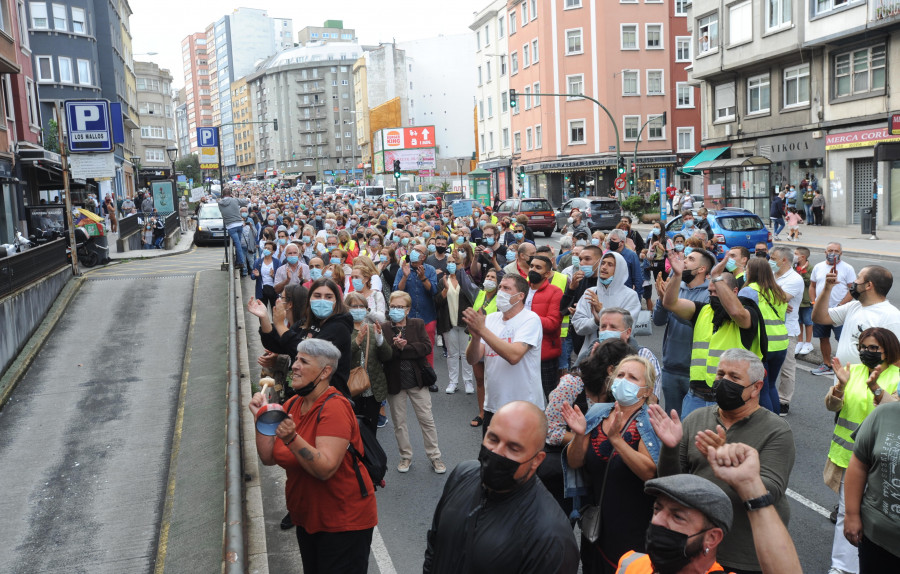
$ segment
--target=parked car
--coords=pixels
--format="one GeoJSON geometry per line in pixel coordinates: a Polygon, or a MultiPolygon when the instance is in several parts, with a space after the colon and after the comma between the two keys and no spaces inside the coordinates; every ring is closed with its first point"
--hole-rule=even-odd
{"type": "Polygon", "coordinates": [[[555,215],[556,230],[560,231],[566,226],[572,210],[576,208],[581,212],[584,220],[592,232],[598,230],[607,231],[615,228],[621,220],[622,214],[622,208],[615,198],[596,196],[589,196],[571,199],[563,204],[557,211],[555,215]]]}
{"type": "Polygon", "coordinates": [[[225,230],[219,206],[215,203],[201,204],[197,219],[197,226],[193,240],[195,245],[207,245],[211,243],[224,243],[225,239],[225,230]]]}
{"type": "MultiPolygon", "coordinates": [[[[771,250],[773,237],[771,231],[766,228],[761,218],[751,211],[745,209],[733,207],[727,207],[720,210],[709,210],[707,219],[713,232],[713,239],[716,244],[715,254],[718,259],[722,259],[727,250],[733,247],[742,246],[754,254],[756,244],[764,241],[771,250]]],[[[666,223],[666,233],[669,238],[673,238],[682,228],[681,214],[666,223]]],[[[695,222],[699,216],[694,209],[695,222]]]]}
{"type": "Polygon", "coordinates": [[[495,215],[499,218],[507,216],[514,217],[520,214],[525,214],[528,218],[528,226],[535,232],[542,231],[546,237],[550,237],[556,227],[556,223],[552,206],[547,199],[539,198],[523,198],[519,199],[508,199],[500,204],[495,215]]]}
{"type": "Polygon", "coordinates": [[[431,207],[436,207],[438,203],[436,198],[433,194],[425,192],[412,192],[403,194],[397,199],[401,202],[406,202],[410,204],[417,202],[421,205],[425,205],[431,207]]]}
{"type": "Polygon", "coordinates": [[[375,200],[382,199],[385,194],[385,190],[383,186],[363,186],[358,189],[358,195],[367,199],[371,199],[375,200]]]}

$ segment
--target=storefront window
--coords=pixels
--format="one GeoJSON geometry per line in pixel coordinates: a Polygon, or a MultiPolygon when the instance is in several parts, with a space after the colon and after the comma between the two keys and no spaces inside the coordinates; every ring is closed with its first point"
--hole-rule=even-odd
{"type": "Polygon", "coordinates": [[[825,176],[824,158],[815,158],[805,160],[783,161],[772,164],[770,172],[770,184],[772,195],[777,187],[778,191],[786,189],[790,185],[794,185],[799,189],[805,179],[815,189],[819,187],[819,183],[825,176]]]}
{"type": "Polygon", "coordinates": [[[890,224],[900,224],[900,161],[893,161],[890,165],[889,187],[890,207],[890,224]]]}
{"type": "Polygon", "coordinates": [[[16,207],[14,191],[14,186],[8,185],[2,185],[0,188],[0,243],[13,243],[15,231],[16,231],[14,214],[16,213],[16,207]]]}

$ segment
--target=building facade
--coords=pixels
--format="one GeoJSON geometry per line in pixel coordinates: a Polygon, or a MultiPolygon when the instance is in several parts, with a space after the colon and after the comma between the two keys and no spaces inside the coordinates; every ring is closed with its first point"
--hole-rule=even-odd
{"type": "Polygon", "coordinates": [[[140,172],[140,183],[145,187],[152,179],[167,179],[172,177],[170,160],[167,149],[178,148],[178,141],[176,137],[174,110],[171,85],[172,76],[168,69],[161,69],[156,63],[135,61],[134,68],[136,77],[137,99],[140,129],[135,144],[135,157],[139,158],[140,172]]]}
{"type": "Polygon", "coordinates": [[[204,31],[188,35],[182,42],[182,62],[183,60],[185,98],[184,103],[187,122],[187,133],[190,144],[189,149],[190,153],[199,153],[196,128],[213,126],[209,64],[209,51],[207,45],[207,35],[204,31]]]}
{"type": "Polygon", "coordinates": [[[191,145],[187,117],[187,106],[185,100],[185,88],[181,88],[175,94],[172,104],[175,110],[175,124],[177,144],[179,152],[178,153],[179,157],[184,157],[191,154],[191,145]]]}
{"type": "Polygon", "coordinates": [[[254,122],[253,108],[246,78],[241,78],[232,83],[231,92],[234,127],[235,159],[239,174],[243,178],[255,177],[255,153],[254,136],[257,126],[248,122],[254,122]]]}

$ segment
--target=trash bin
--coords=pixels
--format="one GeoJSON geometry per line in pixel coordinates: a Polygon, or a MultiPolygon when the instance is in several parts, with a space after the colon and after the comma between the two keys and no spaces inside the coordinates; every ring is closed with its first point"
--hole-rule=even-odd
{"type": "Polygon", "coordinates": [[[872,235],[875,228],[875,211],[873,207],[869,207],[867,208],[863,208],[861,212],[861,233],[864,235],[872,235]]]}

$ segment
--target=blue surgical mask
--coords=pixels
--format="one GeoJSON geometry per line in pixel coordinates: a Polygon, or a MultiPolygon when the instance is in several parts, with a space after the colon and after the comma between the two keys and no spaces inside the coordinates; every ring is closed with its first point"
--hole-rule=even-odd
{"type": "Polygon", "coordinates": [[[403,246],[407,246],[409,242],[409,238],[408,237],[404,237],[401,239],[401,243],[403,246]]]}
{"type": "Polygon", "coordinates": [[[426,231],[422,233],[423,238],[427,240],[432,235],[428,232],[426,231]]]}
{"type": "Polygon", "coordinates": [[[685,219],[684,222],[684,226],[688,228],[692,228],[694,225],[694,220],[692,219],[685,219]]]}
{"type": "Polygon", "coordinates": [[[427,248],[430,254],[436,252],[436,247],[434,244],[430,244],[427,248]]]}
{"type": "Polygon", "coordinates": [[[679,252],[683,252],[685,248],[684,244],[675,244],[674,247],[675,251],[679,252]]]}
{"type": "Polygon", "coordinates": [[[485,241],[486,245],[491,246],[493,246],[495,242],[495,239],[492,237],[486,237],[484,241],[485,241]]]}
{"type": "Polygon", "coordinates": [[[418,218],[416,217],[412,217],[411,220],[412,223],[416,223],[418,222],[418,218]]]}
{"type": "Polygon", "coordinates": [[[287,239],[285,238],[280,238],[277,240],[279,245],[286,245],[287,241],[287,239]]]}
{"type": "Polygon", "coordinates": [[[651,235],[659,235],[660,231],[659,228],[653,228],[651,231],[651,235]]]}
{"type": "Polygon", "coordinates": [[[478,225],[482,228],[486,226],[487,222],[486,220],[480,220],[478,225]]]}
{"type": "Polygon", "coordinates": [[[387,262],[388,260],[388,256],[384,254],[381,254],[379,258],[379,261],[383,262],[387,262]]]}
{"type": "Polygon", "coordinates": [[[288,256],[287,255],[286,260],[288,264],[293,265],[297,264],[299,260],[299,256],[288,256]]]}
{"type": "Polygon", "coordinates": [[[272,251],[268,250],[269,249],[264,249],[262,252],[263,256],[266,257],[270,256],[272,255],[272,251]]]}
{"type": "Polygon", "coordinates": [[[311,237],[309,236],[306,235],[302,236],[302,241],[305,243],[310,243],[311,241],[311,237]]]}
{"type": "Polygon", "coordinates": [[[320,221],[322,220],[322,216],[320,215],[316,215],[315,217],[316,221],[320,221]]]}
{"type": "Polygon", "coordinates": [[[610,285],[614,277],[610,277],[605,279],[603,278],[598,278],[598,282],[603,285],[606,286],[610,285]]]}
{"type": "Polygon", "coordinates": [[[593,276],[594,272],[594,269],[592,265],[581,265],[580,267],[583,273],[585,278],[589,278],[593,276]]]}
{"type": "Polygon", "coordinates": [[[361,279],[355,278],[353,279],[352,280],[352,284],[355,292],[356,291],[362,291],[364,288],[364,283],[361,279]]]}
{"type": "Polygon", "coordinates": [[[449,222],[449,218],[447,217],[442,217],[442,220],[444,224],[450,223],[449,222]]]}
{"type": "Polygon", "coordinates": [[[613,382],[611,389],[612,394],[620,406],[627,407],[637,404],[642,398],[638,396],[643,388],[624,378],[616,378],[613,382]]]}
{"type": "Polygon", "coordinates": [[[274,226],[276,221],[272,219],[268,219],[267,222],[269,226],[274,226]]]}
{"type": "Polygon", "coordinates": [[[328,278],[332,278],[333,274],[333,271],[330,269],[328,269],[324,271],[324,277],[328,278]]]}
{"type": "Polygon", "coordinates": [[[520,232],[516,232],[515,234],[514,232],[514,238],[518,241],[523,239],[524,235],[524,234],[520,232]]]}
{"type": "Polygon", "coordinates": [[[686,256],[692,253],[694,249],[694,248],[690,246],[686,246],[684,249],[684,253],[686,256]]]}
{"type": "Polygon", "coordinates": [[[461,245],[465,242],[465,237],[461,236],[458,236],[456,240],[456,244],[461,245]]]}
{"type": "Polygon", "coordinates": [[[602,342],[609,339],[621,338],[621,332],[608,330],[598,332],[598,342],[602,342]]]}
{"type": "Polygon", "coordinates": [[[389,318],[394,322],[399,322],[403,320],[406,316],[406,312],[405,308],[396,308],[392,307],[389,311],[389,318]]]}
{"type": "Polygon", "coordinates": [[[598,238],[592,238],[591,243],[591,244],[595,246],[599,246],[600,244],[600,239],[598,238]]]}
{"type": "Polygon", "coordinates": [[[769,264],[773,272],[777,274],[779,270],[779,268],[778,264],[774,261],[770,259],[769,264]]]}
{"type": "Polygon", "coordinates": [[[362,322],[365,318],[367,314],[367,309],[362,309],[354,308],[350,309],[350,313],[355,323],[362,322]]]}
{"type": "Polygon", "coordinates": [[[338,257],[331,257],[329,261],[331,265],[339,265],[341,262],[340,258],[338,257]]]}
{"type": "Polygon", "coordinates": [[[310,301],[311,310],[316,317],[322,319],[330,316],[334,308],[334,302],[326,299],[316,299],[310,301]]]}
{"type": "Polygon", "coordinates": [[[448,274],[452,274],[451,275],[456,273],[457,266],[455,263],[449,262],[451,263],[447,263],[446,269],[448,274]]]}
{"type": "Polygon", "coordinates": [[[323,274],[321,269],[317,268],[311,268],[309,272],[310,273],[310,277],[313,281],[317,280],[321,278],[323,274]]]}
{"type": "Polygon", "coordinates": [[[733,259],[728,259],[725,264],[725,268],[727,272],[732,272],[737,268],[737,264],[735,260],[733,259]]]}
{"type": "Polygon", "coordinates": [[[417,263],[420,259],[420,255],[418,251],[414,250],[409,253],[409,261],[413,263],[417,263]]]}

